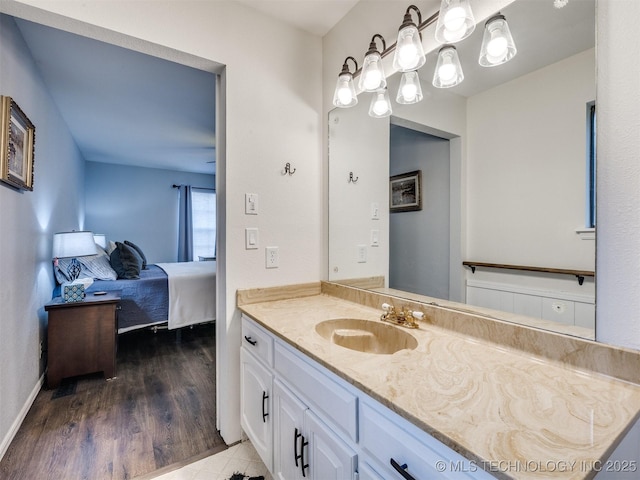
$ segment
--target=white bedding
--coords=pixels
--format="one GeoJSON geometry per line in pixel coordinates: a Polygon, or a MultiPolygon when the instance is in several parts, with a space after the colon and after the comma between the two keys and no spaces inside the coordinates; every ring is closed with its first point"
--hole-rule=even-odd
{"type": "Polygon", "coordinates": [[[168,277],[169,302],[168,319],[168,328],[172,329],[215,320],[216,310],[215,300],[216,296],[215,282],[216,278],[216,261],[211,261],[197,262],[161,263],[156,264],[166,272],[168,277]]]}

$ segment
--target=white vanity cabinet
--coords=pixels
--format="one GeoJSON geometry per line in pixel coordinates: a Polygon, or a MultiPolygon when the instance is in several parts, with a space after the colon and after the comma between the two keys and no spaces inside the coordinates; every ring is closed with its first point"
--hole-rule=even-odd
{"type": "Polygon", "coordinates": [[[492,479],[492,476],[448,447],[291,346],[260,327],[247,317],[243,318],[243,337],[242,358],[242,427],[277,480],[342,480],[465,479],[492,479]]]}
{"type": "Polygon", "coordinates": [[[355,450],[344,441],[310,409],[304,401],[297,397],[286,384],[276,378],[274,386],[274,477],[279,480],[298,480],[302,479],[325,480],[354,480],[357,466],[357,456],[355,450]]]}
{"type": "Polygon", "coordinates": [[[253,322],[243,319],[242,332],[243,338],[241,352],[241,425],[266,467],[271,471],[273,466],[272,459],[273,434],[272,399],[273,371],[273,337],[253,322]]]}

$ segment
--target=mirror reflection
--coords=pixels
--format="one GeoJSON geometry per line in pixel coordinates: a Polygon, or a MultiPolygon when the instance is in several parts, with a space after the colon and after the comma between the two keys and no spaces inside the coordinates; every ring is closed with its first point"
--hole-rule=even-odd
{"type": "MultiPolygon", "coordinates": [[[[439,46],[428,54],[426,63],[418,72],[424,98],[420,103],[405,105],[395,102],[401,74],[387,78],[393,112],[389,118],[373,118],[368,115],[370,94],[360,93],[356,107],[334,109],[329,116],[329,280],[392,293],[406,298],[425,297],[440,304],[479,310],[495,317],[593,339],[595,324],[595,298],[594,277],[568,274],[563,270],[593,272],[595,265],[595,233],[592,223],[591,168],[591,139],[595,137],[593,118],[595,99],[595,0],[574,0],[558,10],[550,1],[518,0],[499,11],[508,21],[518,52],[508,63],[488,68],[478,65],[484,20],[470,37],[456,45],[465,80],[452,88],[435,88],[432,83],[439,46]],[[420,171],[421,210],[390,211],[390,177],[420,171]],[[511,267],[501,268],[474,265],[481,263],[511,267]],[[536,267],[540,272],[512,267],[536,267]]],[[[430,26],[422,34],[434,36],[430,26]]],[[[410,192],[414,185],[407,183],[403,188],[410,192]]]]}

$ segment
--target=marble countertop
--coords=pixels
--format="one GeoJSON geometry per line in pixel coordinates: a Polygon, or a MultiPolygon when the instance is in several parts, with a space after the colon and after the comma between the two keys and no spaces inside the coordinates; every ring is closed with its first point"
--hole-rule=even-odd
{"type": "Polygon", "coordinates": [[[640,416],[640,386],[570,366],[423,322],[418,330],[406,330],[419,341],[416,350],[402,350],[391,355],[381,355],[354,351],[331,343],[315,332],[315,325],[327,319],[354,318],[379,321],[380,310],[325,294],[304,297],[240,305],[240,309],[268,330],[464,456],[499,477],[524,479],[557,478],[576,479],[593,478],[598,461],[605,461],[640,416]]]}

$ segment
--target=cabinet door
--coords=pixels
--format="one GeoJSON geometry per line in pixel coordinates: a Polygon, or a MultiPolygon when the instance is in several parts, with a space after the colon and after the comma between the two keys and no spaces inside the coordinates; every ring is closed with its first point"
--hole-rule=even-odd
{"type": "Polygon", "coordinates": [[[306,477],[315,480],[353,480],[356,469],[357,454],[309,409],[305,413],[305,435],[301,451],[303,464],[303,471],[306,477]]]}
{"type": "Polygon", "coordinates": [[[272,386],[272,374],[253,355],[242,348],[241,353],[241,425],[267,468],[271,471],[273,465],[272,460],[272,447],[273,443],[272,434],[271,402],[272,386]]]}
{"type": "Polygon", "coordinates": [[[274,466],[273,471],[275,479],[282,480],[297,480],[302,479],[302,455],[301,450],[304,421],[304,412],[308,407],[302,402],[281,382],[277,378],[274,380],[273,397],[274,421],[274,466]]]}

